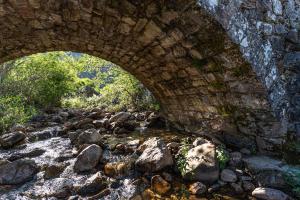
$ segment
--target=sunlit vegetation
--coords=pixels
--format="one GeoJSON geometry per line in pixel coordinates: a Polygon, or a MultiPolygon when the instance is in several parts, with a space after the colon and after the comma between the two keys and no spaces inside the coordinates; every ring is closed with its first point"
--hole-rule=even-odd
{"type": "Polygon", "coordinates": [[[12,125],[26,122],[34,114],[44,109],[50,109],[54,107],[75,108],[87,108],[100,107],[112,111],[126,110],[130,109],[137,110],[158,109],[159,107],[152,95],[139,81],[116,65],[102,59],[87,55],[67,52],[50,52],[46,53],[32,55],[8,62],[0,66],[0,89],[1,93],[0,102],[0,132],[2,132],[12,125]]]}

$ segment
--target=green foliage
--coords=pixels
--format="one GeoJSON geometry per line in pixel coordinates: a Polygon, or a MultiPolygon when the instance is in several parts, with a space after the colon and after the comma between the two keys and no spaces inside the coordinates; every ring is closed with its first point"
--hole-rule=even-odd
{"type": "Polygon", "coordinates": [[[181,185],[181,187],[179,191],[179,196],[181,200],[188,199],[190,198],[190,194],[185,185],[181,185]]]}
{"type": "Polygon", "coordinates": [[[48,107],[59,106],[62,97],[75,90],[78,82],[74,59],[62,52],[50,52],[52,53],[41,54],[37,54],[22,58],[15,61],[15,67],[9,71],[2,83],[1,88],[4,94],[12,96],[20,95],[26,99],[26,103],[30,105],[34,105],[38,107],[48,107]]]}
{"type": "Polygon", "coordinates": [[[188,164],[186,159],[189,149],[190,149],[189,146],[188,138],[186,138],[182,140],[181,144],[182,146],[179,152],[176,156],[176,165],[180,172],[182,176],[185,176],[187,172],[187,168],[188,164]]]}
{"type": "Polygon", "coordinates": [[[158,110],[159,106],[158,104],[148,90],[134,77],[119,67],[111,63],[98,58],[93,57],[85,55],[78,59],[85,71],[92,72],[96,72],[95,77],[91,81],[93,88],[101,95],[87,98],[83,96],[78,96],[77,94],[72,97],[67,98],[63,100],[63,107],[73,107],[77,108],[79,107],[88,108],[100,105],[108,110],[113,111],[117,111],[126,109],[145,110],[158,110]]]}
{"type": "Polygon", "coordinates": [[[21,124],[26,122],[31,116],[37,112],[35,108],[32,106],[27,106],[21,96],[3,96],[1,97],[0,98],[0,133],[2,133],[8,129],[10,127],[16,124],[21,124]]]}
{"type": "Polygon", "coordinates": [[[224,169],[226,165],[230,158],[228,154],[223,146],[218,146],[216,149],[217,159],[219,163],[219,166],[221,170],[224,169]]]}

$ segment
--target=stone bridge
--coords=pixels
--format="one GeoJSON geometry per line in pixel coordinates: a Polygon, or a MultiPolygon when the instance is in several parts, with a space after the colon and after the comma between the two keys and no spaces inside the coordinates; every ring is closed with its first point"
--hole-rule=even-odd
{"type": "Polygon", "coordinates": [[[59,50],[81,52],[100,57],[119,65],[140,80],[155,96],[161,103],[164,114],[174,125],[187,131],[196,132],[208,131],[221,134],[228,143],[270,152],[281,148],[286,139],[299,139],[300,129],[300,67],[300,0],[137,0],[0,0],[0,63],[35,53],[59,50]]]}

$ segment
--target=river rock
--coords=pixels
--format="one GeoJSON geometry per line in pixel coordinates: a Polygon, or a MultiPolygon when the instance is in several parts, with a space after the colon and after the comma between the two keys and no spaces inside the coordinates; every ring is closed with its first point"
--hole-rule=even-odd
{"type": "Polygon", "coordinates": [[[64,170],[66,166],[65,164],[50,164],[50,165],[45,167],[44,170],[45,170],[44,177],[46,179],[55,178],[59,176],[64,170]]]}
{"type": "Polygon", "coordinates": [[[161,194],[161,195],[166,193],[171,189],[171,185],[166,181],[159,175],[156,175],[151,178],[151,186],[152,190],[159,194],[161,194]]]}
{"type": "Polygon", "coordinates": [[[189,192],[194,195],[199,195],[204,194],[207,190],[206,184],[205,186],[204,184],[200,182],[196,182],[192,184],[189,187],[189,192]]]}
{"type": "Polygon", "coordinates": [[[244,158],[243,160],[247,168],[253,173],[257,173],[263,171],[270,170],[274,170],[281,171],[281,166],[284,164],[279,160],[273,159],[269,157],[265,156],[250,156],[252,157],[244,158]]]}
{"type": "Polygon", "coordinates": [[[36,164],[33,160],[25,159],[22,159],[11,162],[7,162],[6,164],[0,165],[0,184],[3,185],[3,184],[12,185],[24,183],[33,179],[34,175],[38,172],[38,168],[36,164]]]}
{"type": "Polygon", "coordinates": [[[168,166],[174,165],[173,164],[173,159],[170,151],[162,140],[157,138],[151,138],[145,142],[142,146],[141,148],[144,149],[144,150],[141,156],[137,159],[136,164],[137,169],[141,171],[145,171],[152,172],[160,170],[168,166]]]}
{"type": "Polygon", "coordinates": [[[198,139],[197,137],[193,143],[193,145],[194,147],[207,143],[211,142],[210,141],[202,137],[198,137],[198,139]]]}
{"type": "Polygon", "coordinates": [[[120,123],[124,122],[130,118],[131,116],[132,115],[128,112],[120,112],[112,116],[109,120],[110,123],[115,122],[120,123]]]}
{"type": "Polygon", "coordinates": [[[0,137],[0,143],[3,148],[10,148],[17,144],[18,143],[24,140],[26,137],[24,133],[20,131],[15,131],[17,132],[13,132],[5,134],[0,137]]]}
{"type": "Polygon", "coordinates": [[[186,160],[187,164],[185,172],[184,179],[194,181],[198,181],[206,183],[212,183],[218,180],[219,174],[219,167],[218,162],[216,158],[216,152],[215,147],[216,146],[211,143],[207,143],[200,145],[189,150],[186,156],[186,160]]]}
{"type": "Polygon", "coordinates": [[[128,162],[116,162],[112,163],[107,163],[104,167],[104,173],[108,176],[112,177],[117,178],[121,177],[127,174],[132,167],[132,163],[128,162]]]}
{"type": "Polygon", "coordinates": [[[244,190],[248,192],[251,191],[253,191],[255,188],[254,184],[253,184],[249,181],[242,181],[242,185],[244,190]]]}
{"type": "Polygon", "coordinates": [[[86,195],[94,195],[96,194],[107,187],[107,182],[105,178],[98,172],[88,179],[86,181],[83,185],[75,185],[74,188],[77,194],[85,196],[86,195]]]}
{"type": "Polygon", "coordinates": [[[74,166],[74,171],[79,172],[87,171],[93,169],[98,163],[102,155],[102,149],[100,146],[93,144],[84,149],[77,157],[74,166]]]}
{"type": "Polygon", "coordinates": [[[237,176],[234,171],[233,171],[229,169],[224,169],[223,171],[222,169],[221,176],[221,180],[225,182],[236,182],[237,180],[237,176]]]}
{"type": "Polygon", "coordinates": [[[89,129],[85,131],[78,136],[77,141],[78,144],[97,144],[101,143],[101,136],[99,132],[95,129],[89,129]]]}
{"type": "Polygon", "coordinates": [[[254,188],[256,189],[252,192],[252,196],[253,196],[260,199],[267,200],[288,200],[289,198],[289,196],[283,192],[282,191],[270,188],[257,187],[259,188],[254,188]]]}

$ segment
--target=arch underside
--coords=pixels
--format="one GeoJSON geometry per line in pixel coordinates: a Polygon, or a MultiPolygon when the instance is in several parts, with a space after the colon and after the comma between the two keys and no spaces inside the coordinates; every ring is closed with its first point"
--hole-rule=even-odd
{"type": "Polygon", "coordinates": [[[199,8],[194,0],[184,1],[152,1],[148,0],[132,1],[110,1],[106,0],[98,1],[87,0],[83,1],[39,0],[2,0],[0,4],[0,63],[34,53],[58,50],[80,52],[103,58],[119,65],[137,78],[152,92],[162,105],[163,111],[167,118],[177,126],[193,132],[204,131],[224,131],[226,137],[232,135],[249,146],[258,141],[261,150],[269,150],[280,144],[274,143],[274,138],[281,137],[279,129],[280,125],[272,114],[267,98],[267,93],[250,66],[243,58],[237,45],[232,42],[219,24],[203,10],[199,8]]]}

